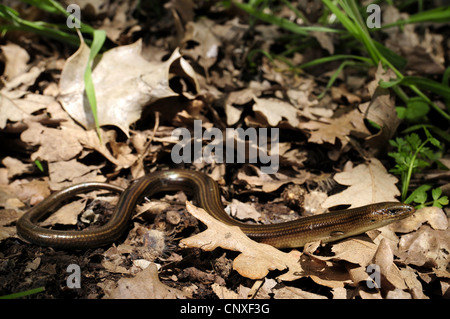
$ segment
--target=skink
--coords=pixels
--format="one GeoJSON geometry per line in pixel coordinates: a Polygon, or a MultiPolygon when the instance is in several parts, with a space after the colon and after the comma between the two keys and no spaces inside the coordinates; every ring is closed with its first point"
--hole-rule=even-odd
{"type": "Polygon", "coordinates": [[[281,223],[264,225],[247,224],[236,220],[227,215],[223,208],[218,187],[215,181],[203,173],[189,170],[176,169],[161,171],[149,174],[135,181],[126,189],[105,183],[90,182],[74,185],[53,194],[31,209],[20,218],[16,225],[18,233],[22,238],[32,243],[44,246],[67,249],[80,249],[93,248],[108,245],[118,240],[123,233],[127,230],[129,221],[136,205],[142,198],[160,192],[181,190],[192,196],[197,205],[201,207],[211,215],[223,223],[240,227],[244,233],[254,240],[272,245],[278,248],[302,247],[309,242],[318,241],[327,242],[334,241],[378,228],[412,215],[415,211],[413,206],[397,202],[387,202],[377,203],[357,208],[340,210],[281,223]],[[82,192],[90,191],[96,189],[104,189],[121,194],[119,201],[110,219],[105,225],[92,229],[80,231],[62,231],[49,229],[38,226],[37,222],[46,216],[63,202],[82,192]]]}

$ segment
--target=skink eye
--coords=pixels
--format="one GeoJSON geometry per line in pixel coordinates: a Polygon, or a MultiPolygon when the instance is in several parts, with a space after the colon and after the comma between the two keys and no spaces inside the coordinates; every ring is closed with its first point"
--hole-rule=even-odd
{"type": "Polygon", "coordinates": [[[391,209],[388,211],[389,215],[393,216],[398,215],[404,210],[401,209],[391,209]]]}

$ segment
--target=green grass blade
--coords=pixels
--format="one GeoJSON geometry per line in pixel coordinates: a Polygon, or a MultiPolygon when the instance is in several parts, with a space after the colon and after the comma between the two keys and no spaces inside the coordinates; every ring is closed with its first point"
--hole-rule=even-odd
{"type": "Polygon", "coordinates": [[[95,30],[93,36],[93,40],[91,48],[88,62],[86,68],[84,76],[85,88],[86,95],[88,99],[94,119],[96,128],[100,141],[101,141],[100,127],[99,125],[97,107],[97,103],[93,81],[92,76],[92,64],[95,58],[100,51],[106,39],[106,32],[103,30],[95,30]]]}
{"type": "Polygon", "coordinates": [[[248,4],[233,1],[233,4],[240,9],[257,18],[261,20],[280,27],[284,29],[298,34],[308,36],[310,31],[341,33],[341,30],[325,27],[317,26],[301,26],[296,23],[286,19],[273,15],[265,13],[256,9],[252,6],[248,4]]]}
{"type": "MultiPolygon", "coordinates": [[[[37,7],[45,11],[55,14],[59,14],[68,17],[72,14],[66,10],[61,4],[56,1],[52,0],[21,0],[21,1],[29,4],[29,5],[37,7]]],[[[94,34],[95,29],[88,25],[83,23],[75,17],[74,17],[80,24],[80,30],[84,33],[94,34]]]]}
{"type": "Polygon", "coordinates": [[[369,65],[373,65],[371,59],[360,56],[354,55],[332,55],[334,56],[329,56],[321,58],[316,59],[303,64],[297,67],[300,68],[302,68],[301,69],[319,65],[321,64],[344,59],[352,59],[359,60],[369,65]]]}
{"type": "Polygon", "coordinates": [[[24,19],[20,18],[19,14],[14,10],[6,6],[0,4],[0,17],[12,23],[11,25],[0,25],[0,32],[4,33],[8,31],[13,31],[18,30],[20,31],[31,32],[63,42],[76,46],[79,46],[80,42],[78,37],[76,35],[65,32],[56,28],[56,26],[48,23],[37,21],[32,22],[24,19]]]}
{"type": "Polygon", "coordinates": [[[406,66],[408,61],[404,58],[377,41],[373,40],[373,42],[376,48],[385,59],[386,59],[393,65],[398,69],[403,70],[406,66]]]}
{"type": "Polygon", "coordinates": [[[0,296],[0,299],[15,299],[38,293],[45,291],[45,287],[39,287],[37,288],[21,292],[11,294],[2,296],[0,296]]]}
{"type": "Polygon", "coordinates": [[[392,87],[396,85],[404,85],[409,86],[413,85],[422,89],[430,91],[439,95],[447,99],[450,99],[450,88],[446,85],[440,83],[426,78],[411,76],[406,76],[402,78],[392,81],[386,82],[388,81],[380,81],[380,86],[384,88],[388,88],[392,87]]]}
{"type": "Polygon", "coordinates": [[[412,15],[407,19],[403,20],[399,20],[393,23],[388,24],[381,27],[384,29],[397,26],[401,26],[407,24],[420,23],[424,22],[443,23],[450,21],[450,6],[441,7],[422,12],[412,15]]]}

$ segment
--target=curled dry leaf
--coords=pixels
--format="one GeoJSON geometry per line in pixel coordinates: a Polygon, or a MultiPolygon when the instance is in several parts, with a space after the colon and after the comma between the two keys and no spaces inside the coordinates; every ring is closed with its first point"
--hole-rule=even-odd
{"type": "Polygon", "coordinates": [[[191,247],[200,248],[207,251],[211,251],[218,247],[242,252],[233,262],[233,268],[240,274],[245,277],[252,279],[260,279],[265,277],[269,271],[274,270],[282,271],[287,269],[287,272],[279,276],[278,279],[288,281],[297,279],[301,277],[303,272],[299,262],[300,253],[295,250],[285,253],[269,245],[255,242],[249,238],[236,226],[228,226],[212,217],[202,209],[196,207],[189,202],[186,202],[187,210],[195,217],[203,222],[209,228],[201,233],[188,238],[183,239],[179,244],[183,247],[191,247]]]}
{"type": "Polygon", "coordinates": [[[368,163],[361,164],[355,167],[335,175],[334,178],[339,184],[345,185],[350,187],[340,193],[331,196],[326,199],[322,206],[327,208],[339,205],[348,204],[352,206],[350,208],[362,206],[373,203],[388,201],[398,201],[394,198],[400,194],[396,186],[397,178],[388,173],[386,169],[379,160],[372,157],[368,163]]]}
{"type": "Polygon", "coordinates": [[[48,186],[48,182],[45,180],[41,181],[35,180],[29,182],[25,180],[17,180],[10,184],[9,190],[11,190],[21,201],[25,202],[29,201],[30,205],[35,205],[43,200],[51,194],[50,190],[48,186]]]}
{"type": "Polygon", "coordinates": [[[380,269],[380,273],[385,282],[381,281],[381,288],[386,289],[387,282],[395,289],[406,289],[407,287],[403,278],[402,279],[402,274],[393,261],[394,256],[390,247],[386,240],[382,240],[379,245],[375,254],[373,258],[373,264],[377,265],[380,269]]]}
{"type": "Polygon", "coordinates": [[[400,120],[397,116],[394,100],[390,96],[388,90],[378,87],[373,96],[372,101],[359,105],[360,110],[365,113],[367,119],[376,123],[380,126],[380,130],[375,134],[366,138],[367,144],[372,147],[378,152],[384,150],[388,144],[388,140],[393,137],[400,122],[400,120]]]}

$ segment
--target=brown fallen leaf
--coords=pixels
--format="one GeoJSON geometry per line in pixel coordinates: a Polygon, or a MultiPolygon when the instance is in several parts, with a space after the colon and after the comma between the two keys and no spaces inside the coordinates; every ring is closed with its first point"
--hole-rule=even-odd
{"type": "Polygon", "coordinates": [[[10,179],[15,176],[24,174],[25,173],[29,173],[33,171],[33,165],[31,164],[25,164],[23,163],[19,160],[15,158],[7,156],[2,160],[2,164],[8,169],[8,178],[10,179]]]}
{"type": "Polygon", "coordinates": [[[309,142],[320,144],[326,143],[335,144],[337,139],[339,139],[343,147],[348,144],[348,137],[351,132],[357,132],[366,136],[370,134],[364,123],[364,115],[357,109],[355,109],[337,118],[322,118],[318,121],[300,122],[298,126],[299,128],[307,131],[310,135],[308,139],[309,142]]]}
{"type": "Polygon", "coordinates": [[[58,224],[67,225],[76,225],[78,220],[78,215],[83,211],[86,206],[86,200],[84,199],[82,200],[78,200],[67,204],[63,206],[50,216],[41,223],[39,224],[42,226],[46,226],[58,224]]]}
{"type": "Polygon", "coordinates": [[[187,201],[186,204],[187,210],[195,217],[203,222],[208,228],[201,233],[185,239],[181,240],[180,247],[191,247],[200,248],[207,251],[211,251],[218,247],[242,252],[233,262],[233,269],[243,276],[252,279],[259,279],[264,278],[271,270],[288,271],[278,277],[279,280],[291,281],[299,278],[303,275],[303,271],[299,261],[300,253],[295,250],[285,253],[269,245],[255,242],[248,237],[236,226],[228,226],[212,217],[202,209],[196,207],[187,201]]]}
{"type": "Polygon", "coordinates": [[[322,295],[317,294],[305,291],[299,288],[293,287],[282,287],[284,288],[276,289],[274,291],[274,299],[327,299],[327,297],[322,295]]]}
{"type": "Polygon", "coordinates": [[[286,102],[277,99],[269,98],[257,98],[256,96],[252,99],[256,102],[253,106],[253,111],[257,114],[262,115],[266,119],[270,126],[274,127],[278,126],[280,122],[284,120],[288,122],[292,127],[297,127],[299,124],[298,116],[298,112],[296,108],[290,104],[286,102]]]}
{"type": "Polygon", "coordinates": [[[6,79],[10,80],[19,75],[23,73],[27,70],[30,57],[28,53],[25,49],[14,43],[9,42],[5,45],[0,46],[1,51],[5,59],[4,64],[5,65],[3,75],[6,79]]]}
{"type": "Polygon", "coordinates": [[[367,119],[376,123],[380,126],[380,130],[375,134],[367,137],[366,140],[367,145],[373,148],[376,153],[384,150],[388,144],[388,140],[392,138],[394,135],[400,122],[396,112],[394,100],[391,97],[388,90],[378,87],[375,92],[371,102],[364,103],[359,105],[359,109],[364,113],[367,119]]]}
{"type": "Polygon", "coordinates": [[[345,190],[326,199],[322,206],[327,208],[339,205],[349,204],[351,208],[362,206],[373,203],[388,201],[396,201],[396,198],[400,193],[396,186],[397,178],[388,173],[386,169],[379,160],[375,158],[371,158],[369,162],[353,167],[335,175],[334,178],[340,185],[351,186],[345,190]]]}
{"type": "Polygon", "coordinates": [[[349,92],[345,84],[342,84],[337,87],[332,87],[331,90],[331,94],[333,101],[339,102],[339,101],[343,100],[344,96],[348,103],[353,104],[359,103],[361,102],[361,98],[353,93],[349,92]]]}
{"type": "Polygon", "coordinates": [[[397,289],[406,289],[407,287],[400,271],[394,263],[394,256],[391,249],[386,240],[382,240],[379,245],[375,254],[373,258],[373,264],[377,265],[380,269],[381,279],[381,289],[386,289],[390,290],[397,289]],[[388,285],[388,287],[385,286],[388,285]]]}
{"type": "Polygon", "coordinates": [[[232,201],[226,208],[229,212],[230,215],[240,220],[245,220],[250,219],[256,221],[258,221],[261,216],[261,213],[257,211],[255,207],[254,206],[250,204],[244,203],[236,199],[233,199],[232,201]]]}
{"type": "Polygon", "coordinates": [[[348,284],[352,283],[350,274],[342,267],[334,263],[334,261],[330,261],[322,260],[320,256],[303,254],[301,260],[301,265],[304,270],[305,274],[309,277],[316,283],[323,286],[331,288],[341,288],[348,284]]]}
{"type": "Polygon", "coordinates": [[[222,286],[216,283],[214,283],[210,286],[219,299],[248,299],[248,294],[250,290],[250,288],[240,285],[237,290],[239,291],[237,293],[232,290],[231,290],[224,286],[222,286]]]}
{"type": "Polygon", "coordinates": [[[192,59],[196,61],[207,71],[217,60],[219,53],[219,48],[222,44],[220,40],[214,35],[214,21],[204,18],[202,18],[195,22],[191,21],[186,24],[184,38],[182,39],[182,43],[187,46],[188,41],[194,41],[198,44],[192,48],[187,48],[183,50],[192,57],[192,59]]]}
{"type": "Polygon", "coordinates": [[[393,231],[401,233],[408,233],[418,229],[423,224],[428,223],[433,229],[438,230],[446,230],[449,226],[447,217],[442,208],[434,207],[426,207],[419,209],[411,216],[394,224],[391,228],[393,231]]]}
{"type": "Polygon", "coordinates": [[[16,180],[8,186],[9,188],[21,201],[30,203],[30,205],[35,205],[43,200],[50,195],[50,190],[48,186],[48,182],[46,179],[41,181],[39,180],[28,181],[24,180],[16,180]]]}
{"type": "Polygon", "coordinates": [[[404,268],[400,269],[400,271],[401,275],[405,282],[411,294],[414,299],[428,299],[430,298],[426,296],[423,291],[423,287],[421,283],[418,279],[417,272],[418,271],[408,266],[405,267],[407,268],[404,268]]]}
{"type": "Polygon", "coordinates": [[[59,129],[44,126],[38,122],[28,121],[28,128],[20,135],[23,141],[32,145],[40,145],[39,149],[30,156],[32,160],[38,159],[50,162],[62,162],[71,160],[80,155],[84,148],[97,151],[109,161],[115,165],[118,169],[123,167],[128,168],[136,161],[137,155],[131,153],[129,146],[123,147],[124,145],[116,142],[116,132],[112,130],[107,131],[100,129],[103,143],[100,143],[97,133],[93,130],[89,131],[84,130],[71,120],[61,124],[59,129]]]}
{"type": "Polygon", "coordinates": [[[183,299],[187,297],[183,292],[175,288],[172,288],[161,283],[158,277],[158,273],[157,266],[152,262],[147,268],[138,273],[135,277],[129,278],[123,278],[118,281],[116,288],[109,289],[105,289],[105,298],[108,299],[183,299]]]}
{"type": "Polygon", "coordinates": [[[52,162],[48,163],[50,180],[51,188],[54,190],[58,190],[66,186],[66,183],[71,185],[85,181],[94,181],[103,182],[107,179],[103,175],[99,175],[99,171],[104,165],[102,164],[89,166],[83,164],[74,159],[68,161],[64,161],[52,162]]]}
{"type": "Polygon", "coordinates": [[[25,118],[28,114],[18,106],[13,101],[3,94],[0,94],[0,129],[4,129],[8,120],[12,122],[16,122],[21,120],[25,118]]]}
{"type": "Polygon", "coordinates": [[[255,173],[256,175],[251,175],[245,171],[239,171],[237,178],[245,181],[252,187],[259,186],[257,187],[262,187],[262,191],[268,193],[275,191],[283,185],[289,183],[293,183],[301,185],[307,180],[310,175],[305,169],[293,176],[286,175],[281,172],[277,172],[273,174],[267,174],[263,173],[260,169],[252,165],[248,165],[248,168],[251,168],[252,173],[255,173]]]}
{"type": "Polygon", "coordinates": [[[450,260],[450,256],[448,253],[450,250],[450,232],[447,230],[436,230],[427,225],[424,225],[416,231],[412,233],[404,235],[400,239],[398,256],[401,258],[404,263],[411,264],[428,268],[447,269],[450,260]]]}
{"type": "MultiPolygon", "coordinates": [[[[176,61],[180,73],[190,78],[191,82],[198,86],[192,67],[182,58],[177,49],[168,60],[163,62],[159,61],[150,62],[141,57],[142,40],[138,41],[132,44],[118,47],[104,53],[92,73],[93,82],[96,89],[97,109],[99,125],[112,125],[117,126],[129,137],[129,125],[135,122],[140,118],[143,107],[157,100],[178,95],[169,86],[169,69],[176,61]]],[[[61,75],[60,86],[61,93],[59,99],[65,110],[79,123],[87,129],[95,128],[92,112],[85,107],[84,96],[84,73],[90,53],[90,49],[83,41],[78,51],[68,59],[61,75]]]]}
{"type": "Polygon", "coordinates": [[[39,123],[30,121],[28,124],[28,129],[21,134],[21,138],[23,141],[32,145],[40,145],[39,149],[30,156],[32,160],[38,159],[51,162],[60,161],[66,161],[76,157],[83,149],[78,140],[77,131],[73,129],[65,127],[61,129],[46,127],[39,123]]]}
{"type": "Polygon", "coordinates": [[[363,239],[358,237],[354,237],[334,244],[332,250],[335,255],[331,259],[338,260],[343,260],[366,267],[370,262],[376,252],[377,246],[369,241],[363,239]]]}

